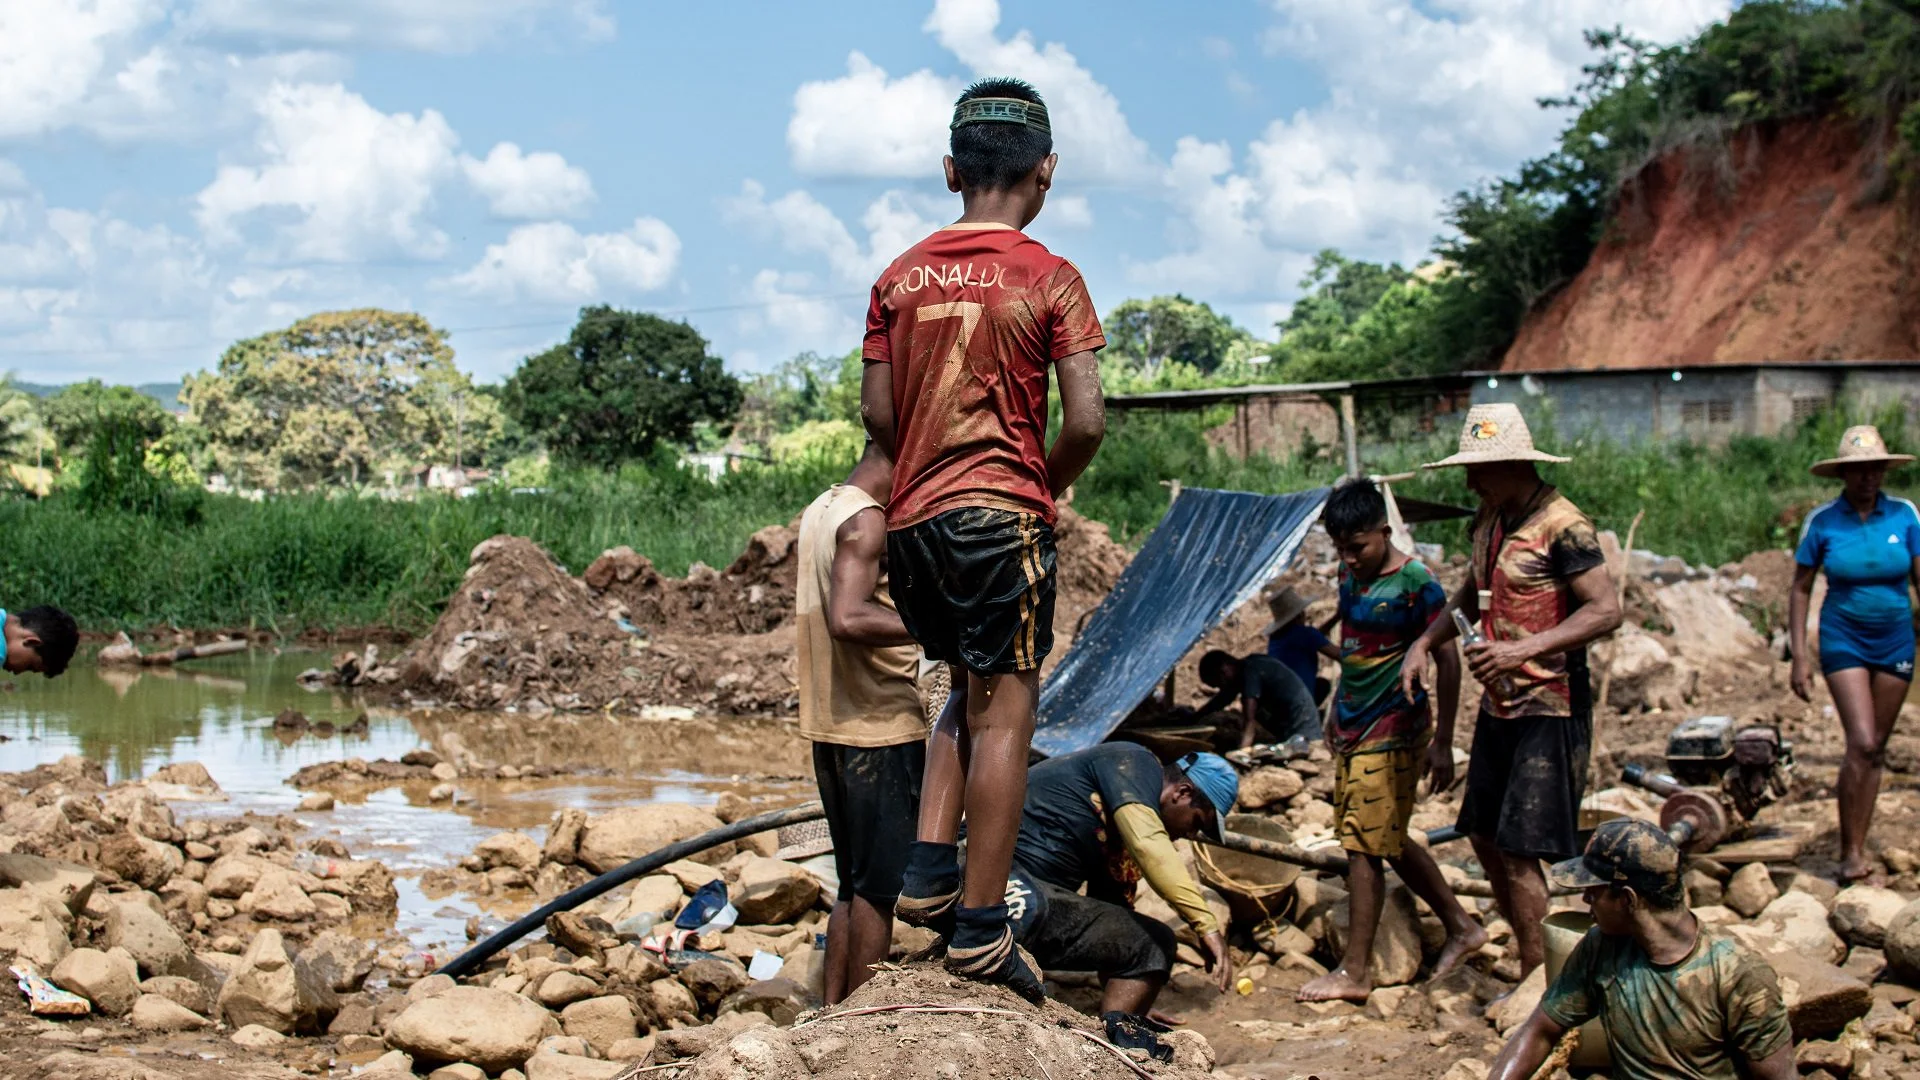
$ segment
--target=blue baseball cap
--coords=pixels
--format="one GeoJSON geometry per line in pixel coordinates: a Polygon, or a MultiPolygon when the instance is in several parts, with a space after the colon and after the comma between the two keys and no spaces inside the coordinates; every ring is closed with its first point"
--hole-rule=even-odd
{"type": "Polygon", "coordinates": [[[1215,810],[1216,839],[1224,841],[1226,826],[1225,820],[1236,803],[1239,784],[1239,774],[1228,761],[1219,755],[1207,752],[1189,752],[1174,763],[1215,810]]]}

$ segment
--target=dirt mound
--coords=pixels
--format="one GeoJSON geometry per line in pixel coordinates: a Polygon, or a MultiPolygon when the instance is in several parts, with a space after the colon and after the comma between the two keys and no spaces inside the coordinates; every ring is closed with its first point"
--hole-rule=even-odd
{"type": "Polygon", "coordinates": [[[790,624],[794,613],[797,564],[797,521],[791,526],[769,526],[754,533],[741,555],[722,572],[695,562],[684,580],[662,576],[646,557],[623,545],[603,553],[584,573],[584,583],[594,594],[624,606],[624,616],[640,629],[702,634],[760,634],[790,624]]]}
{"type": "Polygon", "coordinates": [[[430,634],[412,647],[402,661],[399,687],[416,696],[427,696],[465,708],[527,707],[564,709],[597,708],[621,696],[623,663],[639,642],[608,619],[580,581],[568,576],[545,551],[526,538],[501,535],[485,540],[473,550],[467,575],[430,634]]]}
{"type": "Polygon", "coordinates": [[[1863,145],[1850,121],[1834,120],[1756,126],[1717,146],[1675,151],[1649,166],[1628,184],[1608,237],[1571,284],[1525,322],[1501,365],[1508,370],[1859,359],[1891,360],[1920,357],[1920,292],[1912,267],[1917,240],[1908,198],[1879,195],[1881,150],[1863,145]]]}
{"type": "Polygon", "coordinates": [[[1052,1000],[1037,1009],[1006,990],[956,979],[930,964],[883,970],[839,1006],[786,1029],[754,1027],[709,1051],[694,1064],[693,1077],[751,1075],[792,1080],[808,1077],[854,1080],[906,1077],[1044,1076],[1126,1080],[1144,1075],[1171,1080],[1198,1080],[1210,1074],[1214,1056],[1205,1039],[1192,1031],[1175,1033],[1175,1062],[1137,1064],[1106,1042],[1096,1020],[1052,1000]]]}

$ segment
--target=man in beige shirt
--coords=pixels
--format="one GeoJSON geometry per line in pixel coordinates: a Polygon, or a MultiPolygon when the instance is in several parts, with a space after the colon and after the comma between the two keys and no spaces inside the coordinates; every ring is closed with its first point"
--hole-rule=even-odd
{"type": "Polygon", "coordinates": [[[893,911],[917,823],[927,724],[916,681],[920,652],[895,610],[885,580],[886,527],[884,504],[891,487],[891,465],[872,443],[845,482],[832,487],[807,507],[800,525],[797,588],[800,731],[812,741],[816,777],[834,846],[839,892],[829,921],[824,993],[828,1004],[837,1003],[871,976],[872,966],[885,960],[891,943],[893,911]]]}

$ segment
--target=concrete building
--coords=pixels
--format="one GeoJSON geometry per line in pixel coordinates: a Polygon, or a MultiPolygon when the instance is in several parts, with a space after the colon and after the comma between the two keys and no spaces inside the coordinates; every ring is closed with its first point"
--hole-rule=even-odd
{"type": "Polygon", "coordinates": [[[1252,386],[1109,396],[1108,409],[1118,414],[1136,410],[1193,411],[1231,405],[1232,418],[1209,431],[1209,441],[1237,456],[1289,457],[1300,450],[1331,446],[1347,440],[1343,409],[1352,411],[1357,448],[1450,430],[1454,415],[1477,403],[1510,402],[1519,405],[1537,428],[1551,428],[1557,439],[1600,439],[1633,445],[1650,439],[1719,444],[1736,435],[1774,436],[1831,407],[1867,417],[1898,407],[1920,431],[1920,361],[1879,361],[1704,366],[1663,369],[1576,369],[1520,373],[1467,372],[1424,378],[1252,386]]]}

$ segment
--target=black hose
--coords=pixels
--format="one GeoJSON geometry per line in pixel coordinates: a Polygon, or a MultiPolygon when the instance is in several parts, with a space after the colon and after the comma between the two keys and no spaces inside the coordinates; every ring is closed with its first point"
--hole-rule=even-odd
{"type": "Polygon", "coordinates": [[[470,974],[490,957],[542,926],[551,915],[568,911],[623,884],[676,861],[690,857],[711,848],[761,832],[824,818],[823,804],[815,801],[782,810],[772,811],[738,821],[655,850],[567,892],[494,933],[436,971],[457,978],[470,974]]]}

